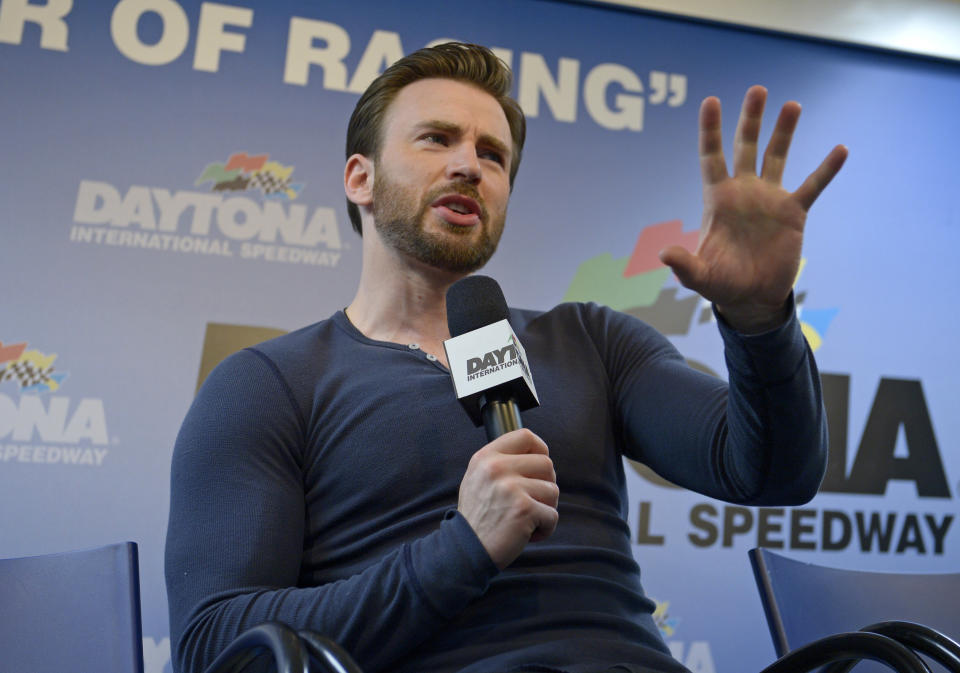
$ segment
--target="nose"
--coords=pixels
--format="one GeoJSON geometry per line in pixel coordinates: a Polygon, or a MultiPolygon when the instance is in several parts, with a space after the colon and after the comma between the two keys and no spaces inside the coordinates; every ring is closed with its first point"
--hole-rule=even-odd
{"type": "Polygon", "coordinates": [[[448,178],[452,180],[462,180],[475,184],[479,182],[481,178],[481,169],[476,150],[470,143],[461,143],[451,152],[447,168],[448,178]]]}

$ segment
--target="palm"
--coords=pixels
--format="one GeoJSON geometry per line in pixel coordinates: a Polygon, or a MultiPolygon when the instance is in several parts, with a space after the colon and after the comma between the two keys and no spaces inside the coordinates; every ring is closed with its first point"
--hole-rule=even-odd
{"type": "Polygon", "coordinates": [[[706,190],[701,240],[695,253],[703,265],[701,282],[708,299],[721,306],[751,301],[766,305],[779,306],[786,299],[795,278],[799,263],[806,212],[795,204],[785,190],[771,186],[758,177],[739,179],[730,178],[706,190]]]}
{"type": "Polygon", "coordinates": [[[719,101],[715,98],[705,99],[700,112],[700,159],[704,185],[704,212],[699,244],[694,254],[675,246],[662,251],[661,259],[672,268],[682,283],[716,304],[724,315],[772,316],[781,310],[791,290],[799,265],[806,214],[814,201],[839,170],[846,156],[846,148],[837,146],[795,192],[788,192],[781,185],[786,157],[800,111],[798,103],[788,103],[783,107],[763,159],[762,171],[757,172],[757,141],[766,95],[763,87],[753,87],[747,92],[736,134],[733,160],[733,175],[728,174],[721,138],[719,101]]]}

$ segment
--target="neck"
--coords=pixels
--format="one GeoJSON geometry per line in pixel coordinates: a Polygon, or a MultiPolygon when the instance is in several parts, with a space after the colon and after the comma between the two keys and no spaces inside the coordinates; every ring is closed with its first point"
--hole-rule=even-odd
{"type": "Polygon", "coordinates": [[[442,342],[450,337],[447,323],[445,297],[447,289],[464,275],[439,270],[409,259],[382,245],[374,232],[368,231],[364,238],[362,271],[357,293],[345,311],[356,328],[367,337],[376,340],[407,344],[416,342],[424,350],[445,361],[442,342]],[[367,237],[377,238],[368,241],[367,237]]]}

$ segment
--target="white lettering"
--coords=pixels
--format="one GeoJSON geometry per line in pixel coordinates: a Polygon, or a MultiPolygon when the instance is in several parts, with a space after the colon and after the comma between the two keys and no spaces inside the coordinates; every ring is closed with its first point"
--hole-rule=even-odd
{"type": "Polygon", "coordinates": [[[21,44],[25,23],[30,22],[40,26],[40,47],[49,50],[68,51],[68,27],[63,18],[72,10],[73,0],[49,0],[43,5],[33,4],[26,0],[4,0],[0,5],[0,43],[21,44]]]}
{"type": "Polygon", "coordinates": [[[177,199],[183,198],[187,204],[194,206],[194,213],[190,229],[191,234],[204,236],[208,235],[213,211],[219,206],[222,201],[222,197],[214,194],[207,194],[191,192],[178,192],[174,198],[177,199]]]}
{"type": "Polygon", "coordinates": [[[623,93],[617,94],[614,99],[615,111],[607,106],[606,94],[610,83],[617,83],[626,91],[634,94],[643,93],[642,82],[632,70],[621,65],[608,63],[595,66],[587,76],[584,85],[584,99],[585,105],[592,118],[601,126],[611,130],[626,130],[641,131],[643,127],[644,102],[642,97],[623,93]]]}
{"type": "Polygon", "coordinates": [[[167,251],[227,256],[233,256],[233,251],[230,245],[230,241],[197,237],[173,235],[89,227],[75,226],[71,228],[70,239],[76,242],[167,251]]]}
{"type": "Polygon", "coordinates": [[[500,59],[512,70],[513,56],[513,51],[509,49],[502,48],[496,47],[492,47],[491,51],[500,59]]]}
{"type": "Polygon", "coordinates": [[[256,203],[247,198],[242,197],[226,198],[218,209],[217,218],[218,226],[221,232],[228,237],[235,240],[248,240],[258,233],[261,226],[260,210],[256,203]],[[241,215],[240,221],[236,218],[241,215]]]}
{"type": "Polygon", "coordinates": [[[111,35],[118,50],[130,60],[146,65],[165,65],[177,59],[186,48],[189,37],[189,23],[186,13],[175,0],[121,0],[114,9],[111,19],[111,35]],[[163,24],[161,36],[156,44],[150,45],[141,42],[137,32],[137,25],[142,15],[148,12],[159,14],[163,24]]]}
{"type": "Polygon", "coordinates": [[[266,261],[332,267],[336,266],[340,257],[340,253],[336,252],[272,245],[241,243],[240,256],[246,259],[262,259],[266,261]]]}
{"type": "Polygon", "coordinates": [[[240,33],[224,31],[226,25],[251,28],[253,20],[253,9],[243,8],[206,2],[201,5],[201,11],[197,34],[197,43],[194,59],[193,69],[210,72],[218,72],[220,52],[226,50],[240,53],[244,52],[246,36],[240,33]]]}
{"type": "Polygon", "coordinates": [[[336,214],[334,208],[318,207],[315,211],[303,235],[302,245],[313,246],[322,243],[332,249],[337,250],[341,249],[341,242],[339,230],[336,219],[336,214]]]}
{"type": "MultiPolygon", "coordinates": [[[[494,54],[496,56],[506,64],[508,68],[512,69],[513,50],[499,47],[490,47],[490,49],[494,54]]],[[[466,40],[459,38],[438,38],[431,41],[424,46],[428,47],[432,47],[450,42],[461,42],[466,40]]]]}
{"type": "MultiPolygon", "coordinates": [[[[278,201],[268,201],[262,205],[246,197],[225,198],[216,194],[180,191],[171,195],[170,190],[133,185],[123,196],[113,185],[102,182],[83,180],[79,185],[73,220],[79,224],[109,224],[113,227],[126,228],[133,224],[146,231],[177,232],[186,219],[185,212],[193,206],[190,233],[195,236],[208,236],[215,213],[218,230],[232,240],[249,240],[259,234],[260,241],[275,242],[278,234],[284,243],[314,247],[320,243],[333,250],[341,250],[342,244],[335,209],[318,206],[307,222],[307,206],[298,203],[288,204],[278,201]],[[156,214],[154,203],[159,210],[159,220],[156,214]]],[[[197,244],[193,239],[165,234],[155,239],[138,238],[96,228],[72,227],[69,235],[72,241],[133,247],[152,247],[166,249],[183,244],[193,247],[197,244]]]]}
{"type": "Polygon", "coordinates": [[[297,245],[302,243],[302,238],[306,217],[307,208],[301,204],[294,204],[290,206],[287,214],[278,202],[268,202],[264,204],[262,223],[258,239],[265,242],[275,242],[278,230],[284,243],[297,245]]]}
{"type": "Polygon", "coordinates": [[[69,401],[66,397],[51,397],[48,409],[44,408],[42,399],[36,395],[22,395],[13,428],[12,439],[19,441],[28,441],[32,439],[35,429],[42,441],[61,442],[66,419],[69,401]]]}
{"type": "Polygon", "coordinates": [[[84,398],[79,403],[63,434],[63,441],[69,443],[77,443],[83,439],[89,439],[93,444],[105,445],[109,442],[103,403],[101,399],[84,398]]]}
{"type": "Polygon", "coordinates": [[[715,668],[709,644],[707,641],[693,641],[690,645],[684,664],[692,673],[715,673],[715,668]]]}
{"type": "Polygon", "coordinates": [[[355,93],[362,94],[370,84],[386,67],[403,57],[403,50],[400,40],[400,36],[395,32],[376,30],[371,38],[363,54],[351,81],[348,90],[355,93]]]}
{"type": "Polygon", "coordinates": [[[156,642],[153,638],[147,637],[142,638],[143,646],[144,673],[162,673],[171,659],[170,640],[167,636],[156,642]]]}
{"type": "Polygon", "coordinates": [[[50,398],[49,403],[45,408],[43,400],[40,396],[27,394],[21,395],[18,407],[8,396],[0,394],[0,438],[9,436],[15,441],[30,441],[36,433],[41,441],[59,443],[77,443],[85,439],[99,445],[105,445],[109,442],[103,403],[101,399],[83,398],[67,421],[70,398],[55,396],[50,398]]]}
{"type": "MultiPolygon", "coordinates": [[[[290,25],[283,82],[304,86],[308,84],[311,66],[318,65],[323,69],[323,89],[362,93],[374,78],[403,55],[401,36],[393,31],[374,30],[351,77],[344,63],[350,51],[351,41],[346,29],[332,23],[293,16],[290,25]]],[[[592,120],[602,127],[612,130],[643,131],[645,104],[667,103],[671,107],[679,107],[686,102],[687,82],[684,74],[650,71],[649,89],[645,89],[643,79],[630,67],[614,63],[604,63],[591,68],[582,83],[584,104],[592,120]],[[608,95],[611,85],[618,90],[608,95]]],[[[557,121],[573,123],[577,120],[581,84],[580,80],[581,62],[573,58],[558,58],[554,72],[542,54],[521,51],[519,67],[515,73],[517,85],[517,101],[530,119],[541,115],[541,98],[545,101],[548,113],[557,121]]],[[[514,58],[514,50],[493,46],[492,52],[512,70],[514,58]]],[[[452,41],[447,37],[431,40],[427,46],[434,46],[452,41]]]]}
{"type": "Polygon", "coordinates": [[[579,61],[567,58],[560,58],[557,81],[554,81],[542,55],[525,52],[521,56],[518,101],[528,117],[539,117],[539,101],[541,92],[554,117],[559,121],[576,122],[579,65],[579,61]]]}
{"type": "Polygon", "coordinates": [[[74,216],[74,222],[85,224],[100,224],[109,222],[113,217],[113,213],[118,209],[121,199],[118,190],[108,183],[94,181],[82,180],[79,187],[74,216]]]}
{"type": "Polygon", "coordinates": [[[709,642],[705,641],[692,641],[689,648],[685,653],[685,641],[670,641],[667,644],[673,658],[681,662],[693,673],[715,673],[715,668],[709,642]]]}
{"type": "Polygon", "coordinates": [[[686,76],[681,74],[667,73],[659,71],[650,71],[650,84],[651,92],[648,99],[651,104],[660,104],[666,101],[670,107],[678,107],[686,101],[687,89],[687,83],[686,76]],[[667,99],[668,93],[670,97],[667,99]]]}
{"type": "Polygon", "coordinates": [[[111,223],[115,226],[126,227],[135,222],[143,229],[152,230],[156,229],[155,213],[149,187],[133,185],[127,192],[119,208],[113,217],[111,223]]]}
{"type": "Polygon", "coordinates": [[[17,407],[11,398],[0,393],[0,438],[7,436],[13,429],[17,413],[17,407]]]}
{"type": "Polygon", "coordinates": [[[178,192],[171,197],[169,190],[161,188],[153,188],[151,192],[156,203],[160,211],[160,220],[157,227],[161,231],[176,231],[178,224],[181,215],[190,204],[185,200],[181,198],[182,192],[178,192]]]}
{"type": "Polygon", "coordinates": [[[348,33],[341,27],[333,23],[296,17],[291,17],[283,81],[290,84],[308,85],[310,65],[320,65],[324,72],[322,88],[343,92],[346,88],[347,71],[343,61],[350,49],[350,39],[348,33]],[[323,40],[327,45],[323,48],[314,46],[316,40],[323,40]]]}

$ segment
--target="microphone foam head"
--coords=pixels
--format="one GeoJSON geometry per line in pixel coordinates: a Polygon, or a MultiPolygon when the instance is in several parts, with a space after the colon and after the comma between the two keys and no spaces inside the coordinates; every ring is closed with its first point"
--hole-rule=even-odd
{"type": "Polygon", "coordinates": [[[490,277],[475,275],[460,279],[447,290],[446,302],[448,325],[451,337],[455,337],[507,318],[509,314],[505,298],[497,282],[490,277]]]}

